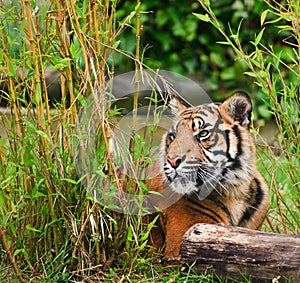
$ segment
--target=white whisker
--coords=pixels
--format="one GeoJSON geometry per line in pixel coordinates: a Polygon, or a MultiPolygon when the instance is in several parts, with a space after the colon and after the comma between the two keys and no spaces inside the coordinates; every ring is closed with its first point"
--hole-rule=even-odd
{"type": "Polygon", "coordinates": [[[200,168],[201,172],[204,173],[205,177],[210,177],[208,178],[209,179],[203,178],[204,182],[204,186],[205,184],[207,187],[208,183],[215,191],[217,191],[221,196],[222,194],[218,189],[217,185],[223,189],[225,191],[227,191],[227,188],[216,178],[221,174],[216,175],[215,173],[217,172],[213,172],[213,174],[210,173],[207,167],[205,171],[203,168],[200,168]],[[212,184],[214,183],[211,181],[213,181],[217,184],[212,184]]]}

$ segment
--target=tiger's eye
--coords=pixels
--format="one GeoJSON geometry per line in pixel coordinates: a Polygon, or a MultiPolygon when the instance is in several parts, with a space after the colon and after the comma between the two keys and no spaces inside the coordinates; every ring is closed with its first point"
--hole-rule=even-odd
{"type": "Polygon", "coordinates": [[[209,132],[207,130],[203,130],[199,133],[200,137],[205,137],[209,135],[209,132]]]}
{"type": "Polygon", "coordinates": [[[169,143],[173,142],[175,138],[175,134],[173,132],[169,132],[167,138],[169,142],[169,143]]]}
{"type": "Polygon", "coordinates": [[[206,130],[204,130],[200,131],[197,135],[197,139],[200,141],[204,140],[208,138],[209,138],[210,134],[210,132],[206,130]]]}

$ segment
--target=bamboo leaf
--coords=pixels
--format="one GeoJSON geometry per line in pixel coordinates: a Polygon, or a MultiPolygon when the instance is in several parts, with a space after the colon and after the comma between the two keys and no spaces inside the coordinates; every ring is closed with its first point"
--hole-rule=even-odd
{"type": "Polygon", "coordinates": [[[13,78],[17,78],[15,65],[14,64],[11,59],[8,59],[9,73],[9,75],[13,77],[13,78]]]}
{"type": "Polygon", "coordinates": [[[40,130],[36,130],[36,133],[40,136],[44,138],[48,141],[50,141],[50,139],[46,133],[40,130]]]}
{"type": "Polygon", "coordinates": [[[252,77],[256,78],[257,76],[258,75],[254,72],[244,72],[244,74],[249,76],[252,77]]]}
{"type": "Polygon", "coordinates": [[[279,27],[279,29],[287,31],[288,30],[293,30],[293,27],[292,27],[288,25],[280,25],[282,26],[277,26],[278,29],[279,27]]]}
{"type": "Polygon", "coordinates": [[[257,46],[260,42],[264,32],[265,28],[263,28],[259,33],[255,39],[254,45],[257,46]]]}
{"type": "Polygon", "coordinates": [[[269,11],[270,10],[265,10],[261,15],[261,19],[260,20],[261,26],[263,26],[265,22],[266,17],[269,11]]]}
{"type": "Polygon", "coordinates": [[[210,22],[210,18],[208,14],[202,15],[204,14],[194,13],[192,14],[195,16],[200,20],[206,22],[210,22]]]}
{"type": "Polygon", "coordinates": [[[208,7],[210,7],[210,0],[204,0],[205,5],[208,7]]]}
{"type": "Polygon", "coordinates": [[[223,45],[232,45],[228,42],[224,41],[219,41],[216,43],[223,45]]]}

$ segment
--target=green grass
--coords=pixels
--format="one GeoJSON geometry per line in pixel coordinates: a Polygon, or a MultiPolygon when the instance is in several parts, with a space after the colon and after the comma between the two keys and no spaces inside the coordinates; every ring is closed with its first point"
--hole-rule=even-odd
{"type": "Polygon", "coordinates": [[[259,167],[261,171],[270,185],[271,195],[270,207],[269,207],[267,223],[265,225],[266,230],[278,233],[291,234],[300,234],[299,206],[299,192],[298,188],[299,184],[297,183],[300,177],[298,168],[300,168],[299,159],[295,154],[291,154],[292,159],[289,160],[281,153],[274,154],[272,150],[258,150],[259,160],[259,167]],[[290,178],[288,176],[292,174],[290,178]]]}
{"type": "MultiPolygon", "coordinates": [[[[80,109],[87,104],[86,98],[96,93],[100,94],[98,102],[105,114],[99,126],[98,156],[96,178],[101,178],[108,173],[114,178],[116,168],[110,153],[109,140],[118,110],[110,110],[108,101],[110,97],[103,88],[104,71],[114,74],[114,57],[116,53],[130,61],[134,57],[118,47],[119,36],[127,26],[139,27],[138,7],[124,18],[117,21],[115,1],[103,1],[102,5],[94,1],[83,1],[77,2],[56,0],[49,9],[49,13],[42,7],[35,16],[28,1],[14,1],[0,8],[0,85],[6,87],[1,93],[2,99],[7,101],[7,112],[1,115],[1,122],[6,133],[0,140],[0,217],[1,221],[0,282],[30,281],[35,282],[96,282],[226,282],[210,275],[199,276],[193,274],[191,269],[182,273],[179,262],[167,262],[145,248],[150,226],[143,224],[140,215],[123,215],[111,210],[108,204],[95,202],[87,193],[85,184],[94,176],[79,173],[75,165],[78,152],[73,142],[79,136],[75,126],[80,116],[80,109]],[[59,72],[62,88],[62,102],[56,103],[55,108],[50,109],[46,84],[45,68],[59,72]],[[9,258],[3,242],[6,242],[13,259],[9,258]],[[30,70],[26,75],[20,72],[21,67],[30,70]]],[[[274,115],[279,129],[278,140],[275,150],[267,145],[258,147],[258,163],[270,187],[271,201],[268,219],[265,223],[264,230],[282,233],[299,233],[299,165],[299,116],[293,114],[297,111],[299,81],[285,81],[285,73],[289,71],[299,74],[299,61],[296,54],[292,64],[283,62],[272,50],[265,56],[265,47],[259,45],[259,35],[255,40],[255,53],[248,55],[243,53],[237,35],[224,38],[236,53],[239,60],[244,60],[249,66],[249,74],[270,98],[266,103],[274,115]],[[270,61],[274,66],[276,75],[269,76],[270,61]]],[[[135,69],[146,68],[141,60],[139,41],[136,41],[135,69]]],[[[139,163],[147,153],[139,154],[144,147],[135,151],[135,162],[139,163]]],[[[211,23],[220,30],[212,11],[208,10],[211,23]]],[[[300,18],[291,3],[292,21],[300,18]]],[[[288,14],[275,10],[275,15],[289,18],[288,14]]],[[[288,30],[298,41],[300,36],[293,30],[288,30]]],[[[82,166],[88,166],[89,159],[81,159],[86,162],[82,166]]],[[[138,97],[134,97],[135,108],[138,97]]]]}

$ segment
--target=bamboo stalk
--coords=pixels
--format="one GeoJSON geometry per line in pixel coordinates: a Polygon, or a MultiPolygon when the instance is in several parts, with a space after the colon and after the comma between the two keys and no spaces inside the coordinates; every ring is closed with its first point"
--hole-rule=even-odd
{"type": "Polygon", "coordinates": [[[72,0],[68,0],[70,1],[66,1],[67,5],[67,8],[69,13],[69,17],[74,19],[75,24],[74,29],[77,35],[82,51],[85,68],[85,70],[86,82],[90,84],[91,82],[91,77],[89,69],[89,66],[88,53],[85,46],[83,35],[84,34],[81,28],[77,14],[75,9],[74,4],[72,0]]]}
{"type": "MultiPolygon", "coordinates": [[[[137,0],[136,13],[136,39],[135,60],[135,83],[134,87],[133,106],[133,112],[132,110],[133,116],[133,124],[132,126],[135,131],[136,128],[137,113],[138,107],[139,92],[140,74],[140,66],[139,62],[140,54],[140,26],[141,28],[140,19],[140,4],[141,4],[140,0],[137,0]]],[[[130,152],[133,153],[135,145],[135,141],[134,132],[133,135],[130,141],[130,152]]],[[[138,167],[138,159],[137,162],[136,167],[138,167]]]]}
{"type": "MultiPolygon", "coordinates": [[[[38,73],[40,78],[41,76],[41,88],[42,92],[44,95],[44,101],[42,99],[40,100],[39,109],[40,114],[43,120],[44,118],[44,108],[43,101],[45,105],[46,111],[46,113],[47,125],[45,125],[43,121],[42,125],[45,129],[48,135],[49,139],[51,139],[51,130],[50,123],[51,125],[50,110],[49,101],[48,97],[48,93],[45,75],[45,70],[44,65],[42,59],[42,51],[40,42],[41,40],[41,36],[40,36],[38,20],[36,22],[36,27],[33,26],[33,30],[35,35],[36,41],[36,49],[38,66],[38,73]]],[[[47,149],[48,149],[46,141],[44,141],[46,148],[47,149]]],[[[48,158],[48,155],[45,156],[48,158]]]]}
{"type": "Polygon", "coordinates": [[[139,88],[140,78],[139,74],[140,66],[139,62],[140,56],[140,34],[141,30],[140,15],[140,7],[141,3],[140,0],[137,0],[136,22],[136,40],[135,61],[135,87],[133,103],[133,111],[136,112],[138,108],[138,104],[139,88]]]}
{"type": "MultiPolygon", "coordinates": [[[[30,6],[31,1],[27,0],[24,0],[26,19],[27,17],[27,31],[26,35],[29,42],[29,49],[32,55],[34,63],[34,77],[35,81],[33,85],[33,92],[39,96],[37,121],[39,127],[43,132],[47,132],[49,138],[51,138],[50,119],[50,110],[48,102],[47,89],[42,59],[42,53],[40,45],[40,39],[38,25],[36,30],[33,24],[33,20],[31,11],[30,6]],[[44,122],[45,118],[43,100],[42,92],[45,94],[46,115],[47,114],[48,125],[47,128],[44,122]]],[[[50,206],[50,210],[52,219],[56,219],[56,214],[51,191],[49,189],[48,194],[48,198],[50,206]]],[[[57,256],[59,252],[57,228],[53,225],[53,239],[54,249],[57,256]]],[[[40,138],[42,146],[41,151],[45,152],[49,152],[48,142],[42,135],[40,138]]],[[[46,153],[45,157],[48,164],[49,162],[49,156],[46,153]]],[[[48,187],[51,187],[51,185],[46,177],[48,187]]],[[[32,245],[33,243],[31,240],[30,242],[32,245]]],[[[30,250],[34,250],[31,247],[30,250]]],[[[33,223],[33,218],[31,222],[33,223]]]]}
{"type": "MultiPolygon", "coordinates": [[[[16,121],[17,133],[20,140],[21,146],[22,144],[22,139],[21,120],[19,116],[17,102],[15,90],[14,80],[12,76],[10,76],[8,77],[9,85],[9,92],[11,97],[13,109],[13,111],[16,121]]],[[[1,34],[3,47],[3,51],[6,65],[6,67],[9,73],[13,72],[12,71],[10,67],[9,60],[9,56],[7,51],[7,47],[6,40],[5,40],[3,32],[1,34]]]]}
{"type": "Polygon", "coordinates": [[[97,11],[97,6],[96,1],[92,1],[91,6],[91,11],[93,16],[92,17],[93,21],[94,33],[94,37],[96,44],[96,53],[99,54],[100,54],[101,46],[99,43],[100,41],[99,26],[98,16],[97,11]]]}
{"type": "Polygon", "coordinates": [[[5,233],[2,229],[2,227],[0,227],[0,234],[1,240],[4,250],[8,256],[10,262],[18,278],[19,282],[24,283],[26,282],[18,268],[18,267],[12,254],[7,243],[7,242],[6,238],[5,233]]]}
{"type": "MultiPolygon", "coordinates": [[[[13,110],[13,114],[15,118],[16,124],[16,129],[19,143],[21,148],[23,148],[23,139],[24,135],[22,129],[22,121],[19,114],[19,110],[17,98],[17,95],[15,87],[14,78],[10,75],[8,79],[9,83],[9,91],[12,101],[13,110]]],[[[29,194],[29,188],[27,174],[27,169],[24,165],[25,163],[24,154],[24,150],[20,151],[21,165],[23,168],[23,181],[25,192],[25,194],[29,194]]],[[[9,73],[13,71],[10,66],[9,61],[10,60],[7,49],[7,44],[4,35],[4,31],[1,32],[1,33],[3,49],[6,67],[9,73]]],[[[28,220],[30,224],[31,223],[33,222],[33,215],[31,212],[28,220]]],[[[20,229],[24,229],[24,228],[27,224],[23,222],[20,222],[20,229]]],[[[32,241],[29,241],[30,245],[32,244],[32,241]]]]}

